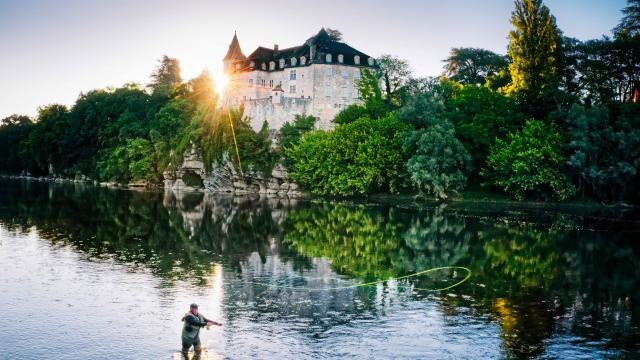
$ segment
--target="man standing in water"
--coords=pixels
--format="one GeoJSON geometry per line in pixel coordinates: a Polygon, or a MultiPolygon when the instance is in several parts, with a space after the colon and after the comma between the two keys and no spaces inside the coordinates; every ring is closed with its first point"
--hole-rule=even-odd
{"type": "Polygon", "coordinates": [[[193,345],[194,349],[194,359],[200,359],[202,349],[199,334],[200,328],[207,326],[215,325],[222,326],[222,324],[208,319],[201,314],[198,313],[198,304],[190,304],[190,311],[181,319],[184,323],[182,334],[182,354],[186,360],[187,359],[189,350],[193,345]]]}

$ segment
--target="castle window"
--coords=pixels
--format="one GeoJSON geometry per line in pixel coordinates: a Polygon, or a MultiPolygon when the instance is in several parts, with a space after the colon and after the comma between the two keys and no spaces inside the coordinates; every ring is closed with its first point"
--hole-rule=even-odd
{"type": "Polygon", "coordinates": [[[354,80],[360,80],[361,76],[360,71],[359,69],[355,69],[354,72],[354,80]]]}
{"type": "Polygon", "coordinates": [[[303,55],[300,59],[300,63],[301,65],[305,65],[306,63],[306,57],[304,56],[303,55]]]}
{"type": "Polygon", "coordinates": [[[331,98],[332,94],[332,88],[330,84],[325,84],[324,93],[325,97],[327,98],[331,98]]]}
{"type": "Polygon", "coordinates": [[[291,70],[290,73],[290,80],[296,80],[296,70],[291,70]]]}
{"type": "Polygon", "coordinates": [[[266,80],[264,79],[262,79],[261,82],[262,87],[266,87],[266,80]]]}
{"type": "Polygon", "coordinates": [[[332,55],[330,54],[326,54],[325,58],[325,62],[327,63],[331,63],[332,61],[332,55]]]}
{"type": "Polygon", "coordinates": [[[355,57],[354,55],[354,64],[356,65],[360,65],[360,56],[356,55],[355,57]]]}
{"type": "Polygon", "coordinates": [[[339,54],[338,57],[338,61],[339,63],[343,63],[344,61],[344,56],[341,54],[339,54]]]}
{"type": "Polygon", "coordinates": [[[368,61],[369,66],[373,66],[374,64],[374,60],[371,56],[370,58],[369,56],[368,61]]]}
{"type": "Polygon", "coordinates": [[[342,73],[342,77],[345,79],[348,79],[349,77],[349,70],[347,69],[343,69],[342,73]]]}
{"type": "Polygon", "coordinates": [[[333,74],[333,69],[330,67],[326,67],[325,72],[325,77],[331,77],[333,74]]]}
{"type": "Polygon", "coordinates": [[[266,70],[266,63],[262,63],[261,66],[262,70],[266,70]]]}
{"type": "Polygon", "coordinates": [[[346,99],[348,97],[348,93],[347,88],[346,86],[342,86],[340,91],[340,95],[341,99],[346,99]]]}
{"type": "Polygon", "coordinates": [[[296,66],[297,64],[297,59],[294,57],[292,57],[290,61],[291,65],[292,66],[296,66]]]}
{"type": "Polygon", "coordinates": [[[285,60],[284,59],[280,59],[279,62],[279,66],[281,69],[284,68],[285,64],[285,60]]]}
{"type": "Polygon", "coordinates": [[[274,80],[269,80],[269,87],[272,88],[273,88],[274,82],[274,80]]]}
{"type": "Polygon", "coordinates": [[[249,79],[248,81],[249,83],[249,87],[253,87],[253,79],[249,79]]]}
{"type": "Polygon", "coordinates": [[[253,61],[251,61],[249,66],[252,68],[256,67],[255,66],[255,62],[253,61]]]}
{"type": "Polygon", "coordinates": [[[290,85],[289,90],[290,93],[295,94],[296,92],[296,86],[294,85],[290,85]]]}
{"type": "Polygon", "coordinates": [[[275,70],[275,62],[271,61],[269,64],[269,70],[275,70]]]}

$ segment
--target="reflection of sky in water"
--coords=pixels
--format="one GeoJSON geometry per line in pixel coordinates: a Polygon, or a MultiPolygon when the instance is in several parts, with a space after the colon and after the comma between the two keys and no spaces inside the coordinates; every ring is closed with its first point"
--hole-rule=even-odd
{"type": "MultiPolygon", "coordinates": [[[[180,325],[179,319],[190,302],[198,302],[205,316],[223,321],[225,327],[202,332],[202,339],[208,348],[234,358],[324,357],[347,356],[384,357],[464,357],[469,347],[478,347],[478,356],[499,356],[498,326],[464,314],[445,317],[435,299],[415,301],[407,294],[385,287],[314,292],[294,291],[290,289],[268,289],[250,280],[259,277],[300,276],[289,264],[280,261],[277,256],[269,256],[264,264],[254,252],[245,262],[241,273],[230,271],[219,265],[213,267],[207,279],[208,287],[197,287],[180,282],[169,288],[144,269],[135,270],[111,261],[89,261],[68,246],[51,246],[48,241],[40,239],[34,229],[24,236],[1,229],[0,273],[4,274],[0,286],[2,308],[10,310],[0,318],[0,341],[7,345],[2,356],[15,357],[71,359],[84,358],[135,358],[137,354],[147,354],[152,358],[167,358],[179,347],[180,325]]],[[[336,277],[326,261],[318,259],[304,275],[319,283],[336,277]]]]}
{"type": "Polygon", "coordinates": [[[552,358],[636,356],[639,350],[638,309],[639,250],[635,241],[638,225],[633,214],[590,213],[580,208],[577,213],[548,209],[511,208],[506,211],[482,206],[416,209],[411,207],[367,206],[191,195],[126,192],[80,186],[1,183],[0,192],[0,343],[4,346],[0,357],[37,359],[118,358],[169,358],[179,348],[180,318],[191,302],[198,302],[204,315],[224,323],[224,327],[201,332],[205,346],[230,358],[483,358],[535,356],[552,358]],[[308,292],[301,288],[329,288],[387,276],[396,276],[444,265],[470,266],[474,275],[467,284],[447,291],[433,293],[412,291],[410,286],[429,287],[439,280],[426,278],[387,282],[379,286],[308,292]]]}

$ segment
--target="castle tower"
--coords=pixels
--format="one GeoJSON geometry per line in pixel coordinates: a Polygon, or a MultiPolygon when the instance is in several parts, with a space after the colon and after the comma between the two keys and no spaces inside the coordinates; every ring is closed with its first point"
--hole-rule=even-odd
{"type": "Polygon", "coordinates": [[[233,38],[229,46],[228,51],[223,60],[223,65],[224,73],[228,75],[232,73],[234,69],[233,68],[233,64],[235,61],[244,60],[246,59],[246,56],[242,53],[236,33],[234,32],[233,38]]]}

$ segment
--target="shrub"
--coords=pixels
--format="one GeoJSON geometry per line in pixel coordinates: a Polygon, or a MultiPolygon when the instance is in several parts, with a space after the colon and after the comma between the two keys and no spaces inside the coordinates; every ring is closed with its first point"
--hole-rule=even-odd
{"type": "Polygon", "coordinates": [[[494,185],[507,193],[513,194],[515,198],[520,200],[526,197],[545,199],[553,198],[561,200],[567,199],[575,193],[575,189],[566,176],[561,172],[561,168],[566,161],[562,153],[564,144],[562,136],[555,125],[547,125],[543,122],[538,120],[528,120],[522,130],[508,135],[506,141],[500,139],[491,147],[486,168],[480,173],[494,185]]]}
{"type": "Polygon", "coordinates": [[[361,118],[351,123],[341,126],[330,132],[316,131],[304,135],[298,144],[285,151],[292,162],[290,173],[293,179],[301,185],[316,194],[345,196],[356,195],[363,195],[382,190],[396,192],[399,186],[404,162],[399,135],[407,129],[406,125],[396,120],[391,114],[383,118],[374,120],[367,117],[361,118]]]}
{"type": "Polygon", "coordinates": [[[403,145],[405,153],[411,154],[406,166],[412,182],[420,192],[424,192],[433,195],[440,200],[444,200],[453,192],[463,189],[466,184],[466,174],[470,169],[471,157],[460,141],[456,138],[453,126],[449,121],[444,120],[439,123],[423,129],[405,133],[403,145]]]}

